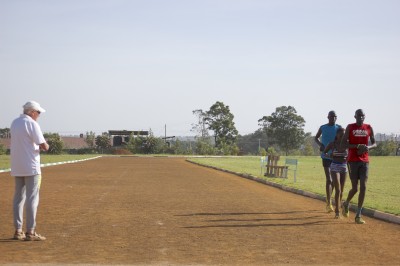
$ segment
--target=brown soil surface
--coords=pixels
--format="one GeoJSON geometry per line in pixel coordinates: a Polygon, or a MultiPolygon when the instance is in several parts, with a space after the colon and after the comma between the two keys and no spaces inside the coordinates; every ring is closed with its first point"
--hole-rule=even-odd
{"type": "Polygon", "coordinates": [[[12,215],[13,180],[8,172],[0,174],[0,264],[22,263],[35,264],[120,264],[143,265],[295,265],[400,265],[399,242],[400,236],[400,226],[366,217],[367,225],[354,225],[354,213],[347,219],[335,220],[332,214],[325,213],[324,202],[290,193],[230,174],[192,164],[182,158],[104,157],[99,159],[78,163],[43,168],[43,178],[40,203],[37,220],[39,233],[46,236],[48,240],[41,242],[12,241],[13,230],[12,215]]]}

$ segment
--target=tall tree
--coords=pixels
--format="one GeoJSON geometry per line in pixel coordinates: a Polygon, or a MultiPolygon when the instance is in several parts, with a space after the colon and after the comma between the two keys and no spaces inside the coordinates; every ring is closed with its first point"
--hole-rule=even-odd
{"type": "Polygon", "coordinates": [[[238,132],[235,126],[234,120],[234,115],[230,111],[229,106],[225,106],[224,103],[218,101],[211,106],[209,111],[205,112],[205,116],[204,120],[209,129],[213,131],[215,139],[216,147],[225,149],[226,145],[231,146],[235,146],[236,148],[236,143],[238,132]]]}
{"type": "Polygon", "coordinates": [[[295,108],[291,106],[282,106],[275,109],[277,110],[269,116],[265,116],[258,120],[259,124],[266,132],[270,140],[274,141],[283,151],[284,149],[286,156],[292,150],[297,149],[304,143],[305,135],[304,129],[305,121],[297,112],[295,108]]]}
{"type": "Polygon", "coordinates": [[[95,146],[95,142],[96,136],[94,132],[90,131],[91,132],[86,132],[86,136],[85,141],[87,143],[88,147],[93,149],[95,146]]]}
{"type": "Polygon", "coordinates": [[[192,127],[191,131],[196,133],[196,142],[194,151],[198,154],[203,155],[214,155],[216,151],[215,147],[214,147],[212,139],[210,137],[208,126],[206,123],[206,118],[207,114],[202,109],[198,109],[191,112],[196,116],[197,122],[193,124],[192,123],[192,127]]]}
{"type": "Polygon", "coordinates": [[[194,124],[192,124],[192,128],[191,131],[196,133],[197,137],[205,138],[210,136],[205,122],[206,114],[202,109],[198,109],[191,112],[196,116],[197,120],[198,121],[194,124]]]}

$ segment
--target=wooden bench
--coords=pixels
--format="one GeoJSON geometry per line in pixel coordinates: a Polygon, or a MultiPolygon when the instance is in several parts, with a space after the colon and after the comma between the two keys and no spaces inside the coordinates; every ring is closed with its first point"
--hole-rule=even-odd
{"type": "Polygon", "coordinates": [[[283,177],[284,175],[285,169],[288,167],[284,166],[279,166],[278,163],[280,156],[267,156],[266,159],[267,163],[266,167],[266,171],[264,175],[270,177],[283,177]]]}
{"type": "Polygon", "coordinates": [[[298,164],[298,160],[297,159],[293,159],[287,158],[285,160],[285,167],[283,171],[284,171],[283,176],[285,178],[287,178],[288,174],[288,171],[293,171],[294,173],[294,182],[296,182],[296,176],[298,164]]]}

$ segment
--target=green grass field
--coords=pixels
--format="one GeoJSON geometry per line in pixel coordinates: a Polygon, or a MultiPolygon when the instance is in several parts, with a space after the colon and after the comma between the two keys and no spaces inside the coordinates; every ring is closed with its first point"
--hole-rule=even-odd
{"type": "MultiPolygon", "coordinates": [[[[272,178],[264,177],[261,173],[261,157],[245,156],[244,157],[198,158],[190,158],[191,161],[241,173],[249,174],[269,180],[289,187],[293,187],[325,196],[325,177],[320,157],[312,156],[288,157],[298,159],[299,162],[297,174],[297,182],[294,183],[293,172],[289,170],[289,175],[287,179],[281,178],[272,178]]],[[[364,205],[365,207],[397,215],[400,215],[400,157],[370,157],[370,164],[369,178],[367,186],[367,192],[364,205]]],[[[347,175],[344,194],[345,199],[351,186],[349,177],[347,175]]],[[[358,193],[351,202],[357,203],[358,193]]],[[[285,157],[281,157],[280,164],[283,164],[285,157]]]]}
{"type": "MultiPolygon", "coordinates": [[[[88,155],[71,155],[67,154],[63,155],[50,155],[45,154],[41,155],[41,162],[42,164],[60,162],[78,160],[90,158],[98,156],[99,155],[92,155],[94,154],[88,155]]],[[[0,170],[7,169],[11,168],[10,167],[10,156],[8,155],[0,155],[0,170]]]]}
{"type": "MultiPolygon", "coordinates": [[[[240,173],[245,173],[287,186],[309,191],[321,195],[325,196],[325,179],[320,157],[307,156],[291,157],[299,160],[297,175],[297,182],[294,182],[293,176],[293,172],[289,171],[289,175],[287,179],[279,178],[268,178],[263,176],[260,157],[247,156],[241,157],[223,157],[201,158],[190,158],[191,161],[224,169],[240,173]]],[[[369,177],[367,188],[367,192],[364,206],[369,208],[378,210],[397,215],[400,215],[400,157],[371,157],[369,177]]],[[[50,163],[84,159],[98,156],[96,155],[41,155],[41,163],[50,163]]],[[[0,155],[0,170],[10,168],[10,159],[8,155],[0,155]]],[[[347,177],[344,194],[346,198],[351,185],[348,177],[347,177]]],[[[358,193],[353,199],[353,203],[357,202],[358,193]]],[[[280,163],[284,162],[285,157],[281,157],[280,163]]]]}

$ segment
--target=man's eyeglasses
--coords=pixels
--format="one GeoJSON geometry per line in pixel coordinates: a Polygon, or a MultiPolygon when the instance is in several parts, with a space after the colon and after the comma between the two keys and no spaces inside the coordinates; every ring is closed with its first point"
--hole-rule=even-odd
{"type": "Polygon", "coordinates": [[[36,110],[35,110],[40,116],[41,112],[36,110]]]}

